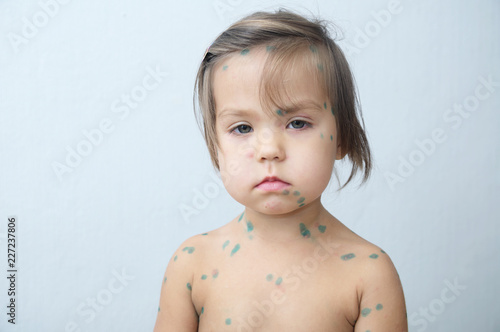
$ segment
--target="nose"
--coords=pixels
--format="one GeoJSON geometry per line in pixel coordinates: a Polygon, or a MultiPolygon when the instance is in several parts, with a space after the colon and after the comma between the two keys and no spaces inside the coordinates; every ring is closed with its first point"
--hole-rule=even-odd
{"type": "Polygon", "coordinates": [[[280,133],[274,131],[270,129],[266,128],[261,131],[257,136],[256,149],[255,156],[258,161],[281,161],[285,159],[286,153],[285,155],[284,143],[280,133]]]}

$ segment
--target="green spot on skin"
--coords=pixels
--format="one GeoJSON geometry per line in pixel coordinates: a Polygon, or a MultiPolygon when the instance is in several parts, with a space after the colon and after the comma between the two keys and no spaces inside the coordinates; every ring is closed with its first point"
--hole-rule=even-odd
{"type": "Polygon", "coordinates": [[[228,318],[225,320],[225,324],[227,325],[231,325],[231,320],[232,319],[228,318]]]}
{"type": "Polygon", "coordinates": [[[236,244],[232,250],[230,256],[232,256],[240,249],[240,245],[238,244],[236,244]]]}
{"type": "Polygon", "coordinates": [[[289,191],[287,190],[283,190],[282,194],[284,195],[288,195],[289,193],[289,191]]]}
{"type": "Polygon", "coordinates": [[[247,221],[247,231],[249,232],[253,231],[254,227],[252,223],[250,222],[252,221],[247,221]]]}
{"type": "Polygon", "coordinates": [[[381,251],[384,255],[385,254],[387,253],[385,251],[381,249],[381,251]]]}
{"type": "Polygon", "coordinates": [[[297,199],[297,203],[300,204],[304,202],[305,200],[304,196],[303,198],[302,196],[301,199],[300,197],[298,201],[297,199]]]}
{"type": "Polygon", "coordinates": [[[317,53],[317,47],[314,45],[310,45],[310,49],[312,53],[317,53]]]}
{"type": "Polygon", "coordinates": [[[243,49],[241,52],[241,55],[247,55],[250,51],[250,50],[246,48],[247,49],[243,49]]]}
{"type": "Polygon", "coordinates": [[[174,260],[175,262],[177,259],[177,255],[175,255],[174,260]]]}
{"type": "Polygon", "coordinates": [[[207,279],[207,275],[205,274],[204,273],[201,277],[202,280],[206,280],[207,279]]]}
{"type": "Polygon", "coordinates": [[[274,46],[267,46],[266,49],[267,52],[269,52],[273,51],[276,47],[274,46]]]}
{"type": "Polygon", "coordinates": [[[241,221],[244,215],[244,211],[239,218],[238,221],[239,223],[241,221]]]}
{"type": "Polygon", "coordinates": [[[204,235],[208,235],[208,233],[202,233],[201,235],[206,236],[204,235]]]}
{"type": "Polygon", "coordinates": [[[304,223],[300,223],[299,228],[300,226],[300,232],[303,237],[308,238],[310,237],[310,232],[307,228],[304,223]]]}
{"type": "Polygon", "coordinates": [[[166,283],[167,279],[167,277],[165,277],[163,283],[166,283]]]}
{"type": "Polygon", "coordinates": [[[192,254],[194,252],[195,248],[193,247],[186,247],[181,251],[186,251],[189,253],[187,254],[192,254]]]}
{"type": "Polygon", "coordinates": [[[213,278],[217,278],[219,274],[219,273],[218,269],[214,269],[212,272],[212,276],[213,278]]]}
{"type": "Polygon", "coordinates": [[[282,282],[282,278],[280,277],[278,278],[277,279],[275,283],[276,285],[280,285],[282,282]]]}
{"type": "Polygon", "coordinates": [[[186,286],[189,291],[193,290],[192,289],[190,282],[189,284],[188,282],[186,286]]]}
{"type": "Polygon", "coordinates": [[[331,107],[331,112],[333,116],[335,116],[333,107],[331,107]]]}
{"type": "Polygon", "coordinates": [[[227,71],[228,66],[229,65],[224,65],[222,69],[225,71],[226,69],[227,71]]]}
{"type": "Polygon", "coordinates": [[[365,317],[369,315],[371,311],[371,309],[369,308],[365,308],[363,309],[362,309],[361,313],[363,317],[365,317]]]}
{"type": "Polygon", "coordinates": [[[273,279],[273,275],[272,274],[268,274],[266,277],[267,282],[268,281],[272,281],[273,279]]]}
{"type": "Polygon", "coordinates": [[[204,312],[204,307],[202,307],[201,310],[200,314],[203,314],[204,312]]]}
{"type": "Polygon", "coordinates": [[[229,240],[228,240],[226,241],[225,241],[222,247],[223,251],[225,248],[230,242],[229,240]]]}
{"type": "Polygon", "coordinates": [[[333,135],[331,135],[330,138],[331,141],[333,141],[333,135]]]}
{"type": "Polygon", "coordinates": [[[345,261],[349,260],[353,258],[355,258],[355,254],[353,253],[348,253],[350,254],[346,254],[342,256],[341,255],[341,259],[345,261]]]}
{"type": "Polygon", "coordinates": [[[324,108],[327,109],[327,104],[328,103],[324,102],[324,108]]]}
{"type": "Polygon", "coordinates": [[[319,224],[318,229],[320,232],[320,233],[324,233],[326,230],[326,226],[322,225],[320,225],[319,224]]]}
{"type": "Polygon", "coordinates": [[[369,257],[373,259],[377,259],[378,257],[378,255],[374,253],[369,256],[369,257]]]}
{"type": "Polygon", "coordinates": [[[300,196],[300,192],[298,191],[294,191],[293,194],[295,196],[300,196]]]}
{"type": "Polygon", "coordinates": [[[283,116],[283,113],[281,109],[277,109],[279,110],[276,110],[276,112],[279,116],[283,116]]]}
{"type": "Polygon", "coordinates": [[[324,136],[321,132],[320,136],[322,140],[324,137],[324,136]]]}
{"type": "Polygon", "coordinates": [[[317,67],[320,72],[323,72],[323,64],[317,64],[317,67]]]}
{"type": "Polygon", "coordinates": [[[158,312],[160,312],[160,307],[158,307],[158,312]]]}
{"type": "Polygon", "coordinates": [[[303,203],[298,206],[301,207],[305,205],[305,203],[303,203]]]}
{"type": "Polygon", "coordinates": [[[379,304],[376,305],[376,310],[378,311],[383,309],[383,305],[379,303],[379,304]]]}
{"type": "Polygon", "coordinates": [[[370,330],[366,330],[366,332],[372,332],[370,330]]]}

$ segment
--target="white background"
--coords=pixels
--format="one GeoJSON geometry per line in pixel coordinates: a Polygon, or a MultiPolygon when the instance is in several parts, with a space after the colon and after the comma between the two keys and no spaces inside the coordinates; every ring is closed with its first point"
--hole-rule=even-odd
{"type": "Polygon", "coordinates": [[[357,80],[366,126],[376,163],[372,179],[360,189],[354,184],[337,194],[334,180],[322,199],[328,210],[361,236],[383,248],[394,260],[404,288],[411,331],[500,331],[498,304],[500,268],[499,223],[500,171],[499,136],[500,114],[500,3],[496,1],[415,0],[399,3],[398,11],[382,22],[378,13],[389,8],[389,0],[339,1],[259,1],[255,0],[185,1],[73,1],[43,10],[39,2],[6,0],[0,3],[0,262],[0,331],[151,331],[154,325],[164,269],[174,250],[187,237],[222,226],[243,210],[219,185],[192,111],[192,92],[197,66],[210,42],[234,21],[256,10],[274,10],[280,6],[333,21],[345,31],[340,45],[346,52],[357,80]],[[17,325],[7,324],[7,217],[17,216],[17,325]],[[121,95],[139,92],[149,69],[169,73],[126,115],[121,95]],[[83,132],[94,132],[104,120],[113,128],[90,144],[83,132]],[[88,154],[69,167],[65,158],[78,148],[88,154]],[[67,165],[66,173],[56,172],[53,165],[67,165]],[[440,142],[428,143],[435,131],[440,134],[440,142]],[[196,214],[181,214],[181,208],[196,210],[196,214]],[[487,88],[481,80],[496,82],[487,88]],[[122,274],[129,278],[121,281],[115,276],[122,274]],[[463,107],[462,116],[452,110],[463,107]],[[448,285],[458,283],[458,290],[448,285]]]}

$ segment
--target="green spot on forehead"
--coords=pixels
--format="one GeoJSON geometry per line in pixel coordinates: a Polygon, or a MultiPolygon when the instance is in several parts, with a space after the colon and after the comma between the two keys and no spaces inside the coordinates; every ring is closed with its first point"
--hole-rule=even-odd
{"type": "Polygon", "coordinates": [[[373,259],[374,259],[378,258],[378,254],[373,253],[373,255],[372,253],[369,257],[373,259]]]}
{"type": "Polygon", "coordinates": [[[355,258],[355,254],[353,253],[348,253],[350,254],[346,254],[342,256],[341,255],[341,259],[345,261],[349,260],[353,258],[355,258]]]}
{"type": "Polygon", "coordinates": [[[279,110],[276,110],[276,112],[279,116],[283,116],[283,111],[281,109],[277,109],[279,110]]]}
{"type": "Polygon", "coordinates": [[[251,51],[247,48],[246,48],[242,50],[240,54],[242,55],[246,55],[251,51]]]}
{"type": "Polygon", "coordinates": [[[381,249],[380,251],[384,254],[386,254],[386,252],[385,251],[381,249]]]}
{"type": "Polygon", "coordinates": [[[309,47],[312,53],[317,53],[318,51],[317,47],[314,45],[310,45],[310,47],[309,47]]]}
{"type": "Polygon", "coordinates": [[[369,308],[365,308],[363,309],[362,309],[361,313],[363,317],[365,317],[369,315],[371,311],[371,309],[369,308]]]}
{"type": "Polygon", "coordinates": [[[228,66],[229,65],[224,65],[222,69],[223,69],[223,71],[227,70],[228,66]]]}
{"type": "Polygon", "coordinates": [[[323,72],[324,71],[323,64],[319,64],[321,63],[317,64],[317,67],[320,72],[323,72]]]}
{"type": "Polygon", "coordinates": [[[267,52],[270,52],[276,49],[276,47],[274,46],[267,46],[266,49],[267,52]]]}

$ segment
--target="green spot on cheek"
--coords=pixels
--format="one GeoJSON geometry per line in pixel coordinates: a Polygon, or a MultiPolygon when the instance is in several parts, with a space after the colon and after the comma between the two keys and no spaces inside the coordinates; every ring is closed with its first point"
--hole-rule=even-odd
{"type": "Polygon", "coordinates": [[[365,317],[369,315],[371,311],[371,309],[369,308],[365,308],[363,309],[362,309],[361,313],[363,317],[365,317]]]}
{"type": "Polygon", "coordinates": [[[181,251],[186,251],[189,253],[187,254],[192,254],[194,252],[195,248],[193,247],[186,247],[181,251]]]}
{"type": "Polygon", "coordinates": [[[273,275],[272,274],[268,274],[266,277],[267,282],[268,281],[272,281],[273,279],[273,275]]]}
{"type": "Polygon", "coordinates": [[[301,199],[300,197],[298,201],[297,199],[297,203],[300,204],[304,202],[305,200],[304,196],[303,198],[302,196],[301,199]]]}
{"type": "Polygon", "coordinates": [[[330,136],[331,141],[333,141],[333,135],[330,136]]]}
{"type": "Polygon", "coordinates": [[[326,226],[322,225],[320,225],[319,224],[318,229],[321,233],[324,233],[326,230],[326,226]]]}
{"type": "Polygon", "coordinates": [[[322,140],[324,137],[324,136],[321,132],[320,136],[322,140]]]}
{"type": "Polygon", "coordinates": [[[335,116],[333,107],[331,107],[331,112],[333,116],[335,116]]]}
{"type": "Polygon", "coordinates": [[[214,269],[212,272],[212,276],[213,278],[217,278],[219,274],[219,273],[218,269],[214,269]]]}
{"type": "Polygon", "coordinates": [[[230,256],[232,256],[240,249],[240,245],[238,244],[236,244],[232,250],[230,256]]]}
{"type": "Polygon", "coordinates": [[[225,71],[226,69],[227,71],[228,66],[229,65],[224,65],[222,69],[225,71]]]}
{"type": "Polygon", "coordinates": [[[374,253],[373,254],[369,256],[369,257],[373,259],[377,259],[378,257],[378,255],[374,253]]]}
{"type": "Polygon", "coordinates": [[[190,282],[189,284],[188,282],[186,286],[189,291],[193,290],[192,289],[190,282]]]}
{"type": "Polygon", "coordinates": [[[244,215],[244,211],[239,218],[238,221],[239,223],[241,221],[244,215]]]}
{"type": "Polygon", "coordinates": [[[249,232],[253,231],[254,227],[252,223],[250,222],[252,221],[247,221],[247,231],[249,232]]]}
{"type": "Polygon", "coordinates": [[[243,49],[241,52],[241,55],[247,55],[250,51],[250,50],[246,48],[247,49],[243,49]]]}
{"type": "Polygon", "coordinates": [[[278,278],[277,279],[275,283],[276,285],[280,285],[282,282],[282,278],[280,277],[278,278]]]}
{"type": "Polygon", "coordinates": [[[305,205],[305,203],[303,203],[298,206],[301,207],[305,205]]]}
{"type": "Polygon", "coordinates": [[[346,254],[342,256],[341,255],[341,259],[345,261],[355,258],[355,254],[353,253],[348,253],[350,254],[346,254]]]}
{"type": "Polygon", "coordinates": [[[225,324],[227,325],[231,325],[231,320],[232,319],[228,318],[225,320],[225,324]]]}
{"type": "Polygon", "coordinates": [[[285,190],[281,193],[284,195],[288,195],[289,193],[289,191],[287,190],[285,190]]]}
{"type": "Polygon", "coordinates": [[[293,194],[295,196],[300,196],[300,192],[298,191],[294,191],[293,194]]]}
{"type": "Polygon", "coordinates": [[[207,279],[207,275],[203,274],[201,277],[202,280],[206,280],[207,279]]]}
{"type": "Polygon", "coordinates": [[[300,232],[303,237],[308,238],[310,237],[310,232],[305,225],[306,224],[300,223],[299,228],[300,226],[300,232]]]}
{"type": "Polygon", "coordinates": [[[223,251],[225,248],[230,242],[229,240],[228,240],[226,241],[225,241],[222,247],[223,251]]]}
{"type": "Polygon", "coordinates": [[[378,311],[383,309],[383,305],[379,303],[379,304],[376,305],[376,310],[378,311]]]}

